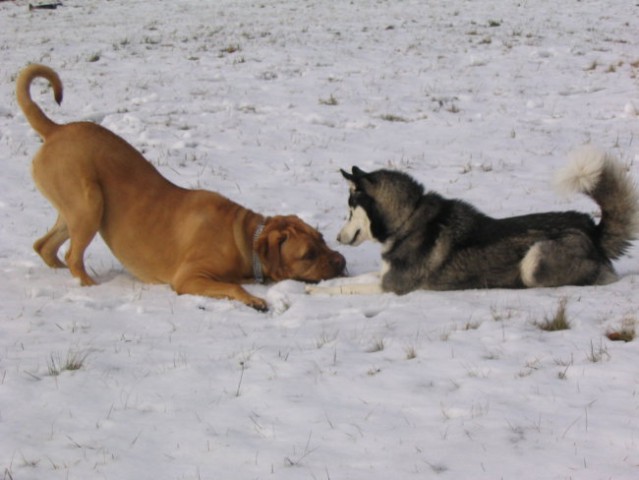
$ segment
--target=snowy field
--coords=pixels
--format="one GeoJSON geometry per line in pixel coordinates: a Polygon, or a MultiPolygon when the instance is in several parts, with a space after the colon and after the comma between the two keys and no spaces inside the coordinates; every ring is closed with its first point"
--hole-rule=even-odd
{"type": "Polygon", "coordinates": [[[0,3],[0,480],[85,479],[306,479],[323,480],[452,479],[639,479],[639,341],[610,341],[608,334],[636,329],[639,318],[639,245],[615,265],[622,278],[610,286],[510,291],[415,292],[405,296],[309,297],[298,282],[248,286],[272,307],[265,315],[236,302],[175,295],[168,287],[143,285],[126,272],[99,239],[87,250],[87,265],[102,285],[82,289],[67,272],[48,269],[30,247],[53,223],[55,212],[33,186],[29,161],[41,143],[15,103],[16,73],[31,61],[48,64],[59,72],[66,90],[62,107],[56,106],[45,83],[35,84],[32,95],[55,121],[93,120],[123,136],[176,184],[215,190],[262,214],[296,213],[323,232],[330,245],[346,255],[351,275],[378,270],[380,246],[342,247],[334,240],[347,214],[347,188],[338,168],[399,168],[445,196],[465,198],[490,215],[504,216],[556,209],[576,209],[597,214],[597,207],[586,198],[562,198],[552,188],[552,177],[572,149],[589,141],[619,156],[639,179],[639,7],[631,1],[360,0],[67,0],[56,10],[29,10],[27,0],[0,3]],[[556,315],[563,302],[570,329],[548,333],[538,326],[556,315]]]}

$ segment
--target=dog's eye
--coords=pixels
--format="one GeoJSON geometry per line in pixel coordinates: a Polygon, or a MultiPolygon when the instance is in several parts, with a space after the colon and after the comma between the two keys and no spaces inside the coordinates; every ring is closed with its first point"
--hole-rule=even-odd
{"type": "Polygon", "coordinates": [[[308,250],[302,257],[303,260],[311,261],[316,259],[317,256],[317,252],[314,250],[308,250]]]}

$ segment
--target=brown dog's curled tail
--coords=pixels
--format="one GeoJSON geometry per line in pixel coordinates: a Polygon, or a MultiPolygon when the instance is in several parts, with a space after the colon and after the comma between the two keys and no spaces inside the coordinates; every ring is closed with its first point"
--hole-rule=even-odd
{"type": "Polygon", "coordinates": [[[17,100],[19,105],[33,129],[46,139],[59,125],[48,118],[36,103],[32,99],[30,93],[31,84],[34,79],[40,77],[49,81],[53,88],[54,98],[59,105],[62,101],[63,93],[62,83],[57,73],[47,66],[36,64],[32,64],[25,68],[19,75],[17,81],[16,90],[17,100]]]}

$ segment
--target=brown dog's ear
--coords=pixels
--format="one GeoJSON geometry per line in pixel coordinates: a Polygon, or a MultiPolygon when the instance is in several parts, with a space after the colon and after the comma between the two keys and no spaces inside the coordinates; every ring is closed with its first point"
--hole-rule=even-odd
{"type": "Polygon", "coordinates": [[[263,271],[265,276],[273,280],[280,280],[282,263],[281,256],[281,248],[283,244],[288,238],[288,232],[284,230],[280,230],[278,225],[271,226],[270,229],[268,225],[263,233],[256,242],[255,249],[258,256],[262,264],[263,271]]]}

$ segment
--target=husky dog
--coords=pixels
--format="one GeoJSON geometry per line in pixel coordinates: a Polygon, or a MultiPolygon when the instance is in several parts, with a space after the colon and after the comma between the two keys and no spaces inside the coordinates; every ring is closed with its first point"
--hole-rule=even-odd
{"type": "Polygon", "coordinates": [[[356,246],[369,239],[382,243],[382,268],[379,281],[373,284],[354,283],[312,286],[307,289],[310,293],[343,294],[393,292],[401,295],[418,289],[441,290],[500,288],[554,287],[565,285],[597,285],[610,283],[617,278],[611,262],[624,254],[639,232],[639,195],[635,185],[626,173],[626,168],[616,159],[591,147],[582,147],[573,154],[573,160],[560,175],[559,183],[565,190],[582,193],[592,198],[601,208],[601,220],[597,224],[588,214],[572,211],[541,213],[498,219],[485,215],[464,201],[445,198],[434,192],[425,192],[422,186],[407,174],[396,171],[380,170],[368,173],[356,167],[350,172],[340,171],[350,185],[349,205],[351,214],[338,236],[339,243],[356,246]]]}

